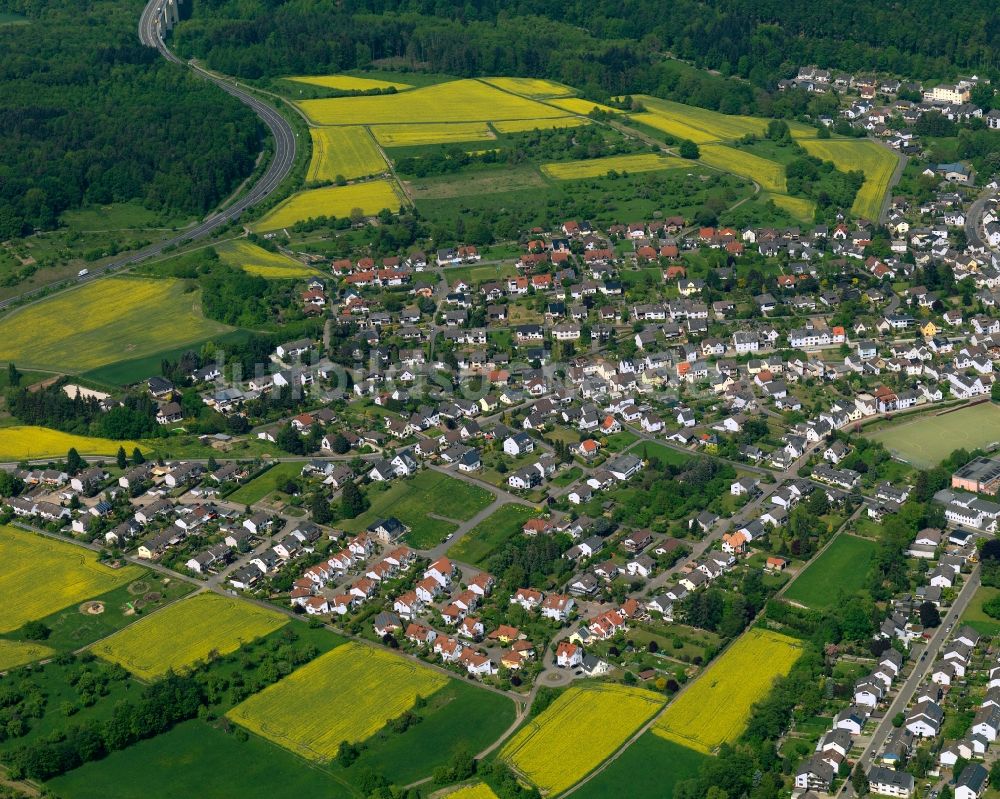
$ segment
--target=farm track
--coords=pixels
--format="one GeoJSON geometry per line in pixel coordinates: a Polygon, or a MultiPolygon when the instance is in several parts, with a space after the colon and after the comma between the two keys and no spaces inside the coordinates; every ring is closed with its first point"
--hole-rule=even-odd
{"type": "Polygon", "coordinates": [[[266,170],[240,199],[191,228],[186,229],[169,238],[105,265],[91,269],[89,274],[40,287],[0,301],[0,311],[29,298],[68,288],[121,270],[163,253],[166,249],[206,237],[241,216],[243,212],[263,202],[276,192],[293,168],[296,157],[296,136],[289,122],[270,105],[232,83],[193,64],[186,64],[171,52],[162,39],[157,23],[157,11],[163,0],[149,0],[142,13],[137,30],[141,43],[158,51],[166,60],[183,67],[187,67],[252,109],[266,126],[274,140],[274,154],[266,170]]]}

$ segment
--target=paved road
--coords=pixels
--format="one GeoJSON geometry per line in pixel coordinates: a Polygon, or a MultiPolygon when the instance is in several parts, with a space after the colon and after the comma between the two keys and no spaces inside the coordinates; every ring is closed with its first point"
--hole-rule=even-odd
{"type": "MultiPolygon", "coordinates": [[[[274,108],[233,84],[214,76],[195,66],[190,66],[194,71],[252,109],[268,128],[274,140],[274,156],[266,171],[240,199],[224,210],[210,216],[197,225],[139,251],[105,265],[91,268],[88,275],[30,290],[0,302],[0,309],[37,295],[91,280],[161,254],[166,248],[202,238],[238,218],[246,210],[260,203],[276,191],[292,169],[296,154],[296,136],[291,126],[274,108]]],[[[151,0],[144,9],[138,25],[139,40],[145,45],[157,49],[164,58],[183,67],[183,62],[168,49],[161,36],[157,23],[158,9],[163,0],[151,0]]]]}
{"type": "MultiPolygon", "coordinates": [[[[926,675],[935,662],[936,656],[946,641],[980,585],[980,568],[978,564],[966,581],[947,614],[942,616],[941,623],[917,660],[912,672],[900,688],[894,700],[886,710],[884,716],[873,733],[868,744],[856,761],[866,771],[871,766],[874,753],[882,746],[892,728],[892,718],[898,713],[904,711],[926,675]]],[[[850,780],[846,780],[840,794],[846,797],[854,796],[850,780]]],[[[911,651],[912,656],[917,654],[911,651]]]]}
{"type": "Polygon", "coordinates": [[[989,249],[987,242],[980,236],[981,222],[986,202],[994,196],[995,191],[987,191],[974,201],[970,206],[966,214],[965,231],[968,244],[972,246],[989,249]]]}

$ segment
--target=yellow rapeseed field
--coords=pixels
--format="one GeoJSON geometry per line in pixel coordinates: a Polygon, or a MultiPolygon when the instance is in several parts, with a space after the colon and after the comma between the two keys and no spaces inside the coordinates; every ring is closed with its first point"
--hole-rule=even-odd
{"type": "Polygon", "coordinates": [[[878,218],[893,173],[899,157],[888,148],[870,140],[840,139],[800,139],[799,143],[809,154],[833,163],[837,169],[846,172],[857,170],[864,172],[865,180],[856,197],[851,210],[854,214],[874,220],[878,218]]]}
{"type": "Polygon", "coordinates": [[[492,790],[487,784],[481,782],[478,782],[462,787],[455,791],[450,792],[442,799],[498,799],[497,795],[492,790]]]}
{"type": "Polygon", "coordinates": [[[346,643],[328,652],[230,710],[227,716],[245,727],[309,759],[324,761],[335,756],[342,742],[360,742],[375,734],[391,719],[412,708],[418,696],[428,697],[446,685],[448,678],[426,667],[385,650],[354,643],[346,643]]]}
{"type": "Polygon", "coordinates": [[[493,77],[482,79],[487,83],[503,90],[533,98],[560,97],[570,96],[576,93],[574,89],[552,81],[542,79],[519,77],[493,77]]]}
{"type": "Polygon", "coordinates": [[[687,138],[697,142],[736,140],[749,133],[761,136],[766,133],[768,120],[754,117],[724,114],[706,109],[644,95],[639,95],[633,98],[642,103],[646,110],[646,114],[639,114],[635,117],[651,125],[680,138],[687,138]],[[660,117],[660,122],[654,125],[649,116],[660,117]]]}
{"type": "Polygon", "coordinates": [[[307,175],[307,181],[332,181],[340,177],[348,180],[377,174],[387,171],[388,167],[367,129],[362,126],[344,126],[338,127],[309,128],[313,147],[311,160],[307,175]]]}
{"type": "Polygon", "coordinates": [[[4,671],[54,655],[56,651],[48,647],[33,643],[0,639],[0,672],[4,671]]]}
{"type": "Polygon", "coordinates": [[[249,273],[267,278],[287,279],[312,276],[316,274],[316,270],[312,269],[298,261],[282,254],[269,251],[247,241],[241,240],[231,240],[218,244],[215,248],[222,260],[229,265],[237,267],[249,273]]]}
{"type": "Polygon", "coordinates": [[[433,85],[391,95],[365,96],[304,100],[298,104],[313,122],[324,125],[488,121],[511,119],[545,118],[565,115],[551,106],[506,92],[477,80],[465,79],[433,85]]]}
{"type": "Polygon", "coordinates": [[[20,365],[77,373],[119,361],[151,355],[169,348],[198,343],[214,335],[230,331],[231,327],[206,319],[201,313],[200,292],[185,292],[184,281],[113,277],[90,282],[76,289],[61,293],[13,312],[0,320],[0,361],[13,361],[20,365]]]}
{"type": "Polygon", "coordinates": [[[547,163],[541,166],[542,173],[557,180],[567,180],[605,176],[609,171],[624,172],[644,172],[680,168],[691,168],[692,162],[676,158],[672,158],[652,153],[641,153],[575,161],[547,163]]]}
{"type": "Polygon", "coordinates": [[[371,126],[371,130],[377,141],[384,147],[418,146],[449,143],[495,140],[496,137],[485,122],[460,122],[456,123],[396,124],[371,126]]]}
{"type": "Polygon", "coordinates": [[[345,75],[325,75],[323,76],[297,76],[288,78],[288,80],[343,91],[364,91],[393,88],[400,90],[412,88],[408,84],[392,81],[388,81],[345,75]]]}
{"type": "Polygon", "coordinates": [[[169,670],[180,672],[215,652],[222,655],[235,651],[243,644],[277,630],[288,622],[288,618],[279,612],[213,593],[201,593],[167,606],[93,646],[95,654],[109,661],[118,663],[140,678],[150,680],[161,676],[169,670]]]}
{"type": "Polygon", "coordinates": [[[755,181],[766,190],[783,194],[787,190],[783,165],[756,155],[725,145],[709,144],[700,146],[700,161],[715,167],[755,181]]]}
{"type": "Polygon", "coordinates": [[[14,461],[65,457],[70,448],[75,448],[80,455],[113,455],[123,446],[130,455],[138,443],[134,441],[123,441],[94,437],[80,436],[37,426],[14,426],[0,428],[0,461],[14,461]]]}
{"type": "Polygon", "coordinates": [[[768,630],[752,629],[740,638],[688,686],[657,720],[652,729],[656,735],[701,752],[710,753],[723,743],[735,741],[743,731],[753,705],[765,697],[777,677],[787,675],[801,653],[801,644],[794,639],[768,630]]]}
{"type": "Polygon", "coordinates": [[[19,628],[26,622],[43,618],[70,606],[96,597],[134,580],[143,574],[143,570],[132,566],[114,569],[99,564],[95,553],[72,544],[29,533],[7,526],[0,527],[0,632],[8,632],[19,628]]]}
{"type": "Polygon", "coordinates": [[[493,125],[497,132],[505,134],[522,132],[534,130],[545,130],[559,128],[570,128],[590,124],[590,120],[575,116],[538,120],[516,120],[497,122],[493,125]]]}
{"type": "Polygon", "coordinates": [[[277,230],[311,218],[324,216],[344,218],[350,216],[356,208],[365,216],[375,215],[385,207],[396,213],[401,207],[400,198],[393,184],[386,180],[378,180],[369,182],[309,190],[295,194],[274,208],[254,225],[256,231],[277,230]]]}
{"type": "Polygon", "coordinates": [[[607,683],[590,686],[571,686],[537,717],[522,727],[500,752],[500,756],[547,795],[560,793],[578,782],[615,752],[663,706],[663,695],[642,689],[607,683]]]}
{"type": "Polygon", "coordinates": [[[772,200],[776,206],[786,211],[793,216],[805,222],[810,222],[814,220],[815,208],[815,203],[807,198],[795,197],[779,194],[772,194],[767,197],[772,200]]]}
{"type": "Polygon", "coordinates": [[[630,115],[630,120],[652,127],[678,139],[687,139],[700,144],[717,141],[717,137],[709,132],[693,127],[676,118],[651,112],[643,112],[630,115]]]}
{"type": "Polygon", "coordinates": [[[592,112],[595,107],[602,111],[609,113],[619,114],[623,113],[621,110],[599,103],[579,98],[563,98],[546,101],[548,104],[557,108],[577,114],[586,115],[592,112]]]}

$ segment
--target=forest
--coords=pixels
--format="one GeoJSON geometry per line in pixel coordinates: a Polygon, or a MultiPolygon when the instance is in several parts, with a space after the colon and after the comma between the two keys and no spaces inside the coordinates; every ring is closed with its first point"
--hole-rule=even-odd
{"type": "Polygon", "coordinates": [[[332,72],[363,67],[382,60],[401,67],[468,76],[495,74],[546,77],[574,85],[596,100],[624,92],[646,92],[728,112],[781,113],[784,100],[770,95],[778,79],[792,75],[799,64],[817,63],[827,68],[891,72],[918,79],[944,79],[959,70],[995,71],[1000,50],[1000,27],[992,0],[934,3],[924,0],[889,5],[873,0],[824,0],[807,4],[778,0],[713,0],[678,0],[673,3],[529,0],[465,2],[440,0],[196,0],[192,19],[178,29],[178,46],[186,55],[204,57],[215,68],[247,78],[332,72]],[[687,64],[719,71],[717,76],[691,69],[687,64]]]}
{"type": "Polygon", "coordinates": [[[252,170],[264,133],[255,115],[236,100],[140,44],[135,31],[141,6],[114,0],[99,0],[82,4],[65,0],[3,0],[0,10],[24,14],[30,24],[0,27],[0,129],[5,140],[0,152],[0,241],[57,226],[60,213],[87,205],[137,201],[153,210],[200,217],[227,197],[252,170]]]}

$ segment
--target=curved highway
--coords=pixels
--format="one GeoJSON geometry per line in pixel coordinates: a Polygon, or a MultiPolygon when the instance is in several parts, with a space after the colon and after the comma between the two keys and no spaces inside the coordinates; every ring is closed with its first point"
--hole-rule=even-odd
{"type": "MultiPolygon", "coordinates": [[[[296,138],[292,127],[274,108],[228,82],[192,66],[194,71],[252,109],[270,130],[275,144],[274,156],[265,172],[242,197],[224,210],[207,218],[194,227],[186,229],[167,239],[105,265],[91,268],[86,276],[74,278],[30,290],[0,302],[0,310],[24,299],[56,289],[87,281],[160,254],[168,247],[204,237],[238,217],[247,209],[262,201],[274,192],[291,171],[296,156],[296,138]]],[[[157,49],[164,58],[179,65],[185,64],[168,49],[163,40],[158,23],[158,13],[163,0],[151,0],[144,8],[138,27],[139,40],[145,45],[157,49]]]]}

